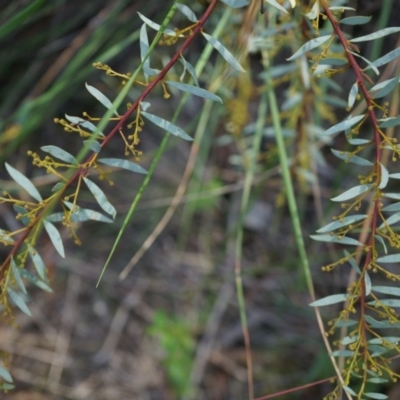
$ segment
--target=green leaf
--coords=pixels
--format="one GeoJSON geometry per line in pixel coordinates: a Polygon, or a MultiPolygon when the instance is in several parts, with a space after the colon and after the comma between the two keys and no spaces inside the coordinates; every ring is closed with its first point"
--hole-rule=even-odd
{"type": "Polygon", "coordinates": [[[350,357],[354,355],[354,351],[346,350],[337,350],[330,353],[331,356],[336,357],[350,357]]]}
{"type": "Polygon", "coordinates": [[[373,286],[372,289],[373,292],[375,292],[392,295],[396,296],[400,296],[400,289],[399,287],[383,286],[373,286]]]}
{"type": "Polygon", "coordinates": [[[102,209],[109,214],[115,219],[116,214],[116,210],[114,206],[108,201],[106,196],[102,190],[93,182],[87,178],[84,177],[83,179],[91,192],[102,209]]]}
{"type": "Polygon", "coordinates": [[[355,336],[347,336],[343,338],[340,342],[342,345],[346,345],[356,342],[358,339],[358,335],[353,335],[355,336]]]}
{"type": "Polygon", "coordinates": [[[343,387],[344,391],[345,391],[351,395],[353,396],[357,396],[357,395],[350,387],[343,385],[343,387]]]}
{"type": "Polygon", "coordinates": [[[368,191],[372,186],[371,184],[362,184],[364,185],[359,185],[352,188],[335,197],[330,200],[338,202],[346,201],[359,196],[368,191]]]}
{"type": "Polygon", "coordinates": [[[26,288],[25,287],[21,278],[20,271],[13,258],[12,256],[11,261],[11,267],[13,275],[15,279],[15,281],[23,293],[27,294],[26,288]]]}
{"type": "MultiPolygon", "coordinates": [[[[350,53],[357,57],[361,59],[367,64],[369,68],[372,68],[376,75],[379,75],[379,71],[376,66],[374,66],[372,62],[359,54],[355,52],[350,51],[350,53]]],[[[367,67],[366,69],[368,69],[367,67]]]]}
{"type": "Polygon", "coordinates": [[[275,0],[264,0],[272,6],[285,13],[288,14],[288,11],[281,5],[275,0]]]}
{"type": "Polygon", "coordinates": [[[346,301],[349,297],[349,295],[347,294],[334,294],[336,295],[331,295],[315,301],[309,304],[309,306],[316,307],[318,307],[330,305],[346,301]]]}
{"type": "Polygon", "coordinates": [[[192,22],[197,22],[198,20],[196,16],[192,10],[187,6],[183,4],[179,3],[175,3],[175,4],[179,11],[183,14],[192,22]]]}
{"type": "MultiPolygon", "coordinates": [[[[379,229],[383,229],[385,226],[389,226],[394,224],[400,221],[400,213],[395,213],[397,214],[394,214],[390,217],[385,220],[379,227],[379,229]]],[[[386,209],[385,211],[387,211],[386,209]]]]}
{"type": "Polygon", "coordinates": [[[243,68],[235,58],[219,41],[215,39],[211,36],[204,32],[201,32],[202,34],[205,38],[221,55],[233,68],[240,72],[246,72],[243,68]]]}
{"type": "Polygon", "coordinates": [[[190,93],[194,95],[214,101],[218,101],[222,103],[222,99],[214,94],[204,89],[194,86],[183,83],[172,81],[166,81],[165,83],[182,91],[190,93]]]}
{"type": "MultiPolygon", "coordinates": [[[[160,31],[161,27],[160,25],[152,21],[140,13],[138,12],[139,17],[141,18],[143,22],[144,22],[151,28],[157,31],[157,32],[160,31]]],[[[173,30],[166,28],[165,30],[164,28],[163,34],[164,34],[171,36],[176,36],[176,32],[173,30]]],[[[179,36],[180,37],[184,37],[181,33],[179,36]]]]}
{"type": "MultiPolygon", "coordinates": [[[[361,275],[361,271],[359,267],[353,257],[347,258],[350,265],[354,270],[357,274],[361,275]]],[[[344,253],[346,257],[349,257],[350,255],[351,254],[347,252],[349,251],[344,250],[344,253]]]]}
{"type": "Polygon", "coordinates": [[[386,305],[390,307],[400,307],[400,299],[381,299],[378,301],[371,301],[367,303],[376,306],[380,304],[382,304],[386,305]]]}
{"type": "Polygon", "coordinates": [[[343,321],[345,320],[340,320],[336,325],[336,327],[348,327],[353,326],[359,323],[358,322],[358,321],[348,319],[350,320],[343,321]]]}
{"type": "Polygon", "coordinates": [[[400,193],[384,193],[384,197],[387,198],[395,199],[396,200],[400,200],[400,193]]]}
{"type": "Polygon", "coordinates": [[[139,165],[128,160],[115,158],[101,158],[103,159],[98,159],[98,162],[114,167],[119,168],[125,169],[133,172],[143,174],[147,174],[147,172],[144,168],[139,165]]]}
{"type": "Polygon", "coordinates": [[[390,28],[385,28],[370,34],[364,36],[351,39],[350,42],[360,42],[374,40],[385,36],[390,34],[395,33],[400,31],[400,27],[388,27],[390,28]]]}
{"type": "Polygon", "coordinates": [[[117,116],[120,116],[114,108],[111,101],[102,93],[96,88],[86,83],[85,84],[85,85],[90,94],[94,97],[109,110],[112,109],[114,114],[117,116]]]}
{"type": "Polygon", "coordinates": [[[90,149],[92,151],[97,154],[98,153],[101,151],[101,147],[100,143],[94,140],[85,140],[83,142],[86,148],[90,149]]]}
{"type": "Polygon", "coordinates": [[[36,276],[30,272],[25,269],[20,270],[21,274],[25,279],[41,289],[50,293],[52,292],[52,290],[46,283],[42,281],[36,276]]]}
{"type": "Polygon", "coordinates": [[[373,17],[361,16],[355,16],[353,17],[348,17],[343,19],[339,21],[340,24],[351,25],[360,25],[368,23],[371,19],[373,17]]]}
{"type": "Polygon", "coordinates": [[[324,36],[318,37],[307,42],[298,49],[292,56],[287,59],[287,61],[291,61],[300,57],[305,54],[309,51],[313,49],[318,47],[330,39],[332,35],[326,35],[324,36]]]}
{"type": "Polygon", "coordinates": [[[179,60],[182,64],[184,68],[184,71],[180,79],[182,81],[185,74],[186,69],[187,70],[191,76],[196,86],[199,86],[199,84],[195,69],[194,68],[188,61],[187,62],[181,53],[179,60]]]}
{"type": "MultiPolygon", "coordinates": [[[[379,58],[373,62],[372,63],[373,66],[375,67],[379,67],[384,65],[392,61],[399,56],[400,56],[400,47],[399,47],[394,50],[379,58]]],[[[371,68],[370,66],[365,69],[367,69],[371,68]]]]}
{"type": "Polygon", "coordinates": [[[319,15],[320,11],[319,1],[315,1],[314,5],[313,6],[309,12],[305,14],[306,17],[311,20],[315,20],[319,15]]]}
{"type": "Polygon", "coordinates": [[[366,296],[370,295],[372,287],[372,285],[370,277],[368,273],[366,271],[364,276],[365,290],[365,294],[366,296]]]}
{"type": "Polygon", "coordinates": [[[57,184],[52,187],[51,192],[56,192],[61,189],[64,188],[65,184],[66,183],[60,182],[57,183],[57,184]]]}
{"type": "Polygon", "coordinates": [[[368,340],[368,343],[375,344],[386,344],[384,343],[396,344],[400,341],[400,337],[377,337],[379,338],[375,338],[368,340]]]}
{"type": "Polygon", "coordinates": [[[2,242],[8,244],[12,245],[11,244],[15,243],[14,239],[13,238],[9,236],[8,232],[4,231],[5,230],[0,229],[0,242],[2,242]]]}
{"type": "Polygon", "coordinates": [[[352,154],[352,153],[348,152],[340,151],[333,149],[331,149],[332,153],[338,158],[350,163],[356,164],[362,166],[366,166],[370,167],[374,165],[372,162],[361,157],[352,154]]]}
{"type": "Polygon", "coordinates": [[[382,211],[391,212],[393,212],[400,211],[400,202],[395,202],[397,203],[393,203],[383,208],[382,211]]]}
{"type": "Polygon", "coordinates": [[[30,220],[28,216],[27,215],[28,211],[23,207],[19,205],[15,204],[14,203],[13,208],[19,215],[19,220],[26,226],[28,226],[30,224],[30,220]]]}
{"type": "Polygon", "coordinates": [[[387,169],[383,164],[379,162],[380,170],[381,174],[381,178],[379,186],[379,189],[383,189],[386,187],[389,180],[389,173],[387,169]]]}
{"type": "Polygon", "coordinates": [[[5,381],[11,383],[13,382],[13,379],[8,370],[7,371],[4,367],[0,366],[0,377],[5,381]]]}
{"type": "Polygon", "coordinates": [[[355,239],[347,237],[340,237],[340,238],[336,235],[324,234],[326,235],[310,235],[310,236],[313,240],[326,242],[331,243],[338,243],[346,245],[349,245],[362,246],[362,243],[355,239]]]}
{"type": "Polygon", "coordinates": [[[398,254],[393,254],[380,257],[377,260],[377,262],[382,263],[392,263],[399,262],[400,260],[400,253],[396,253],[398,254]]]}
{"type": "Polygon", "coordinates": [[[374,318],[368,315],[364,315],[364,319],[367,321],[371,328],[376,329],[381,329],[396,328],[396,329],[400,328],[400,324],[398,323],[393,323],[393,324],[386,320],[382,321],[375,320],[374,318]]]}
{"type": "Polygon", "coordinates": [[[388,80],[386,80],[372,87],[369,91],[374,99],[379,98],[381,98],[387,95],[395,89],[400,81],[400,77],[396,77],[388,80]]]}
{"type": "Polygon", "coordinates": [[[339,123],[333,126],[327,130],[322,133],[321,136],[328,136],[348,129],[363,119],[365,115],[359,115],[350,118],[339,123]]]}
{"type": "Polygon", "coordinates": [[[375,239],[379,241],[382,245],[384,249],[385,254],[387,254],[387,249],[384,239],[380,236],[378,235],[373,236],[375,237],[375,239]]]}
{"type": "Polygon", "coordinates": [[[108,223],[112,223],[114,221],[113,220],[96,211],[88,209],[82,208],[72,203],[67,201],[63,201],[64,204],[72,211],[70,217],[72,221],[81,222],[87,221],[90,220],[108,223]]]}
{"type": "Polygon", "coordinates": [[[148,79],[148,75],[153,76],[157,75],[160,71],[156,69],[151,68],[150,65],[150,60],[148,56],[149,45],[146,27],[146,24],[143,24],[140,31],[140,51],[141,59],[143,63],[143,71],[145,75],[145,79],[147,83],[148,79]]]}
{"type": "Polygon", "coordinates": [[[220,0],[224,3],[229,6],[233,8],[240,8],[249,5],[249,0],[220,0]]]}
{"type": "MultiPolygon", "coordinates": [[[[92,132],[96,132],[97,131],[97,127],[92,123],[91,122],[79,117],[70,116],[66,114],[65,115],[66,119],[73,124],[78,125],[92,132]]],[[[99,132],[98,135],[100,137],[105,137],[105,135],[101,132],[99,132]]]]}
{"type": "Polygon", "coordinates": [[[52,243],[57,251],[61,257],[65,258],[65,254],[63,244],[62,238],[61,238],[60,234],[57,229],[52,223],[47,220],[49,218],[45,218],[47,219],[43,220],[44,227],[52,243]]]}
{"type": "Polygon", "coordinates": [[[26,190],[31,197],[38,201],[42,201],[42,198],[39,192],[30,180],[27,178],[20,172],[11,166],[7,163],[5,163],[5,166],[9,174],[13,180],[25,190],[26,190]]]}
{"type": "Polygon", "coordinates": [[[42,145],[41,150],[48,153],[54,157],[63,161],[69,164],[79,165],[78,164],[78,162],[76,158],[69,153],[62,149],[56,146],[50,145],[46,145],[48,146],[43,146],[42,145]]]}
{"type": "Polygon", "coordinates": [[[358,93],[358,84],[356,81],[352,86],[350,91],[349,93],[348,102],[348,106],[349,108],[353,107],[354,103],[356,99],[356,97],[358,93]]]}
{"type": "Polygon", "coordinates": [[[348,216],[336,221],[334,221],[324,226],[316,231],[318,233],[323,233],[330,232],[335,230],[362,220],[366,218],[368,216],[365,214],[355,215],[348,216]]]}
{"type": "Polygon", "coordinates": [[[383,400],[388,399],[388,396],[384,395],[385,394],[378,393],[366,392],[368,393],[364,393],[363,395],[369,398],[380,400],[383,400]]]}
{"type": "Polygon", "coordinates": [[[320,61],[319,61],[318,65],[322,65],[339,66],[343,66],[347,64],[348,64],[348,60],[343,58],[329,57],[325,57],[327,58],[324,58],[320,61]]]}
{"type": "Polygon", "coordinates": [[[155,115],[142,111],[140,116],[143,116],[153,123],[161,128],[166,131],[185,140],[192,141],[193,139],[187,134],[181,128],[170,122],[155,115]]]}
{"type": "Polygon", "coordinates": [[[40,255],[39,254],[32,246],[28,245],[29,250],[29,254],[31,258],[37,272],[39,276],[43,281],[47,281],[46,271],[46,267],[40,255]]]}
{"type": "Polygon", "coordinates": [[[22,297],[17,293],[9,287],[7,287],[7,294],[8,292],[10,298],[17,307],[27,315],[29,316],[33,316],[32,315],[30,311],[22,297]]]}
{"type": "Polygon", "coordinates": [[[379,127],[384,128],[392,127],[396,126],[400,124],[400,117],[393,117],[389,118],[386,118],[377,120],[381,123],[379,123],[379,127]]]}

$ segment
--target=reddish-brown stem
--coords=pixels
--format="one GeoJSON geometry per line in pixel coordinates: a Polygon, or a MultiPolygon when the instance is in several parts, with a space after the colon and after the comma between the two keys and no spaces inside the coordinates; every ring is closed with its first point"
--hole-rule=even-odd
{"type": "Polygon", "coordinates": [[[253,400],[266,400],[276,398],[287,394],[296,392],[311,387],[319,385],[326,382],[330,382],[333,379],[335,379],[335,377],[331,377],[322,380],[303,385],[293,388],[284,390],[276,393],[261,397],[256,398],[253,400]]]}
{"type": "MultiPolygon", "coordinates": [[[[145,89],[135,102],[121,118],[115,126],[101,143],[101,148],[104,148],[108,143],[126,123],[129,118],[139,105],[155,87],[159,83],[163,80],[167,73],[178,60],[180,56],[189,46],[200,31],[210,16],[216,5],[219,0],[212,0],[207,9],[192,31],[192,34],[187,37],[182,45],[168,63],[145,89]]],[[[10,263],[11,257],[17,253],[20,247],[32,231],[32,230],[41,220],[46,213],[50,205],[45,207],[41,214],[37,216],[33,222],[28,226],[18,239],[2,264],[0,268],[0,282],[2,281],[6,270],[10,263]]],[[[86,173],[86,168],[80,168],[71,176],[56,198],[50,203],[53,204],[60,199],[63,195],[66,189],[74,183],[78,177],[86,173]]],[[[91,155],[81,164],[87,165],[92,161],[95,155],[91,155]]]]}

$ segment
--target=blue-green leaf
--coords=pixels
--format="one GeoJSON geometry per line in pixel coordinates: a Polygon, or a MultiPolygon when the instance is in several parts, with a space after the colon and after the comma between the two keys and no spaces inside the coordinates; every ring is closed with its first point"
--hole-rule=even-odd
{"type": "Polygon", "coordinates": [[[183,56],[181,53],[179,60],[182,64],[184,68],[184,71],[181,76],[180,80],[182,81],[185,74],[186,69],[187,70],[191,76],[196,86],[199,86],[199,84],[195,69],[194,68],[183,56]]]}
{"type": "Polygon", "coordinates": [[[380,383],[384,383],[388,382],[388,379],[380,378],[374,377],[376,378],[373,378],[367,379],[367,382],[378,384],[380,383]]]}
{"type": "Polygon", "coordinates": [[[315,301],[309,304],[310,306],[314,307],[318,307],[330,305],[346,301],[349,297],[349,295],[347,294],[334,294],[336,295],[331,295],[315,301]]]}
{"type": "MultiPolygon", "coordinates": [[[[400,221],[400,212],[394,214],[385,220],[379,227],[379,229],[383,229],[385,226],[389,226],[394,224],[400,221]]],[[[387,211],[386,209],[385,211],[387,211]]]]}
{"type": "Polygon", "coordinates": [[[347,336],[343,338],[340,342],[342,345],[346,345],[356,342],[358,339],[358,335],[353,335],[355,336],[347,336]]]}
{"type": "Polygon", "coordinates": [[[143,24],[140,31],[140,49],[141,59],[143,63],[143,70],[145,77],[146,83],[148,80],[148,75],[153,76],[157,75],[160,71],[156,69],[151,68],[150,65],[150,60],[148,55],[149,45],[147,33],[146,24],[143,24]]]}
{"type": "Polygon", "coordinates": [[[229,6],[233,8],[239,8],[244,7],[248,5],[249,5],[249,0],[220,0],[224,3],[229,6]]]}
{"type": "Polygon", "coordinates": [[[364,36],[351,39],[350,42],[360,42],[374,40],[385,36],[390,34],[395,33],[400,31],[400,27],[388,27],[390,28],[385,28],[370,34],[364,36]]]}
{"type": "Polygon", "coordinates": [[[349,152],[340,151],[333,149],[331,149],[332,153],[338,158],[350,163],[356,164],[362,166],[366,166],[370,167],[374,165],[371,161],[355,155],[349,152]]]}
{"type": "Polygon", "coordinates": [[[377,260],[378,263],[392,263],[399,262],[400,260],[400,253],[396,254],[393,254],[380,257],[377,260]]]}
{"type": "Polygon", "coordinates": [[[12,271],[15,281],[23,293],[27,294],[27,292],[20,275],[20,270],[16,264],[12,256],[11,261],[11,267],[12,271]]]}
{"type": "Polygon", "coordinates": [[[337,350],[330,353],[331,356],[336,357],[350,357],[354,355],[354,351],[348,350],[337,350]]]}
{"type": "Polygon", "coordinates": [[[56,227],[50,222],[47,219],[43,220],[44,227],[52,243],[57,251],[61,257],[65,258],[65,255],[63,243],[61,236],[56,227]]]}
{"type": "MultiPolygon", "coordinates": [[[[345,391],[351,395],[353,396],[357,396],[357,395],[350,387],[343,385],[343,387],[344,391],[345,391]]],[[[332,353],[331,355],[333,355],[332,353]]],[[[353,353],[354,355],[354,352],[353,353]]]]}
{"type": "Polygon", "coordinates": [[[11,245],[15,242],[13,238],[5,231],[1,229],[0,230],[0,242],[1,242],[7,245],[11,245]]]}
{"type": "Polygon", "coordinates": [[[353,17],[348,17],[343,19],[339,21],[339,23],[347,25],[360,25],[368,23],[371,19],[373,17],[361,16],[355,16],[353,17]]]}
{"type": "Polygon", "coordinates": [[[358,93],[358,84],[356,81],[352,86],[350,92],[349,91],[348,103],[348,107],[352,108],[356,99],[356,97],[358,93]]]}
{"type": "Polygon", "coordinates": [[[400,200],[400,193],[384,193],[384,197],[387,198],[395,199],[396,200],[400,200]]]}
{"type": "Polygon", "coordinates": [[[372,186],[371,184],[362,184],[364,185],[359,185],[352,188],[335,197],[330,200],[338,202],[346,201],[359,196],[368,191],[372,186]]]}
{"type": "Polygon", "coordinates": [[[191,85],[174,81],[166,81],[165,83],[169,85],[185,92],[187,92],[200,97],[215,101],[218,101],[222,103],[222,99],[214,94],[204,89],[191,85]]]}
{"type": "Polygon", "coordinates": [[[360,215],[351,215],[332,222],[324,226],[316,231],[318,233],[324,233],[333,231],[337,229],[343,228],[343,227],[365,219],[368,216],[364,214],[360,215]]]}
{"type": "Polygon", "coordinates": [[[387,185],[389,178],[389,173],[387,169],[383,164],[379,162],[381,174],[381,181],[380,179],[379,189],[384,189],[387,185]]]}
{"type": "Polygon", "coordinates": [[[25,269],[22,269],[20,272],[21,274],[25,279],[41,289],[50,293],[52,292],[52,290],[46,283],[42,281],[36,276],[30,272],[25,269]]]}
{"type": "Polygon", "coordinates": [[[375,344],[386,344],[384,343],[396,344],[400,341],[400,337],[377,337],[379,338],[375,338],[368,340],[368,343],[375,344]]]}
{"type": "Polygon", "coordinates": [[[115,219],[116,214],[116,210],[114,206],[108,201],[106,196],[103,191],[99,188],[100,187],[87,178],[83,177],[84,181],[102,209],[109,214],[115,219]]]}
{"type": "Polygon", "coordinates": [[[320,8],[319,1],[315,1],[314,5],[313,6],[310,11],[311,12],[306,13],[305,15],[308,19],[313,20],[314,20],[319,16],[320,12],[320,8]]]}
{"type": "Polygon", "coordinates": [[[348,237],[339,237],[336,235],[324,234],[326,235],[310,235],[310,236],[313,240],[331,243],[338,243],[346,245],[349,245],[362,246],[362,243],[355,239],[348,237]]]}
{"type": "Polygon", "coordinates": [[[31,197],[38,201],[42,201],[42,198],[39,192],[30,180],[27,178],[20,172],[11,166],[7,163],[5,163],[5,166],[9,174],[13,180],[25,190],[26,190],[31,197]]]}
{"type": "MultiPolygon", "coordinates": [[[[361,271],[359,267],[353,257],[347,258],[350,265],[354,270],[357,274],[361,275],[361,271]]],[[[351,255],[347,252],[349,251],[344,250],[344,253],[346,257],[349,257],[351,255]]]]}
{"type": "Polygon", "coordinates": [[[400,77],[396,77],[379,83],[371,88],[370,88],[369,92],[371,93],[373,98],[381,98],[387,95],[394,90],[400,81],[400,77]]]}
{"type": "MultiPolygon", "coordinates": [[[[384,65],[392,61],[396,58],[400,56],[400,47],[399,47],[394,50],[379,58],[373,62],[372,63],[373,66],[375,67],[379,67],[384,65]]],[[[370,66],[365,69],[367,69],[371,68],[371,66],[370,66]]]]}
{"type": "Polygon", "coordinates": [[[175,3],[175,4],[179,11],[185,15],[191,22],[197,22],[198,20],[196,16],[192,10],[187,6],[183,4],[179,3],[175,3]]]}
{"type": "Polygon", "coordinates": [[[400,328],[400,324],[398,323],[393,323],[393,324],[386,320],[380,321],[376,320],[372,317],[368,315],[364,315],[364,319],[367,321],[371,328],[376,329],[381,329],[396,328],[396,329],[400,328]]]}
{"type": "Polygon", "coordinates": [[[118,116],[117,112],[114,108],[111,101],[102,93],[96,88],[86,83],[85,82],[86,87],[90,94],[94,97],[109,110],[113,110],[113,113],[118,116]]]}
{"type": "Polygon", "coordinates": [[[377,120],[381,123],[379,123],[379,127],[384,128],[392,127],[396,126],[400,124],[400,117],[393,117],[389,118],[386,118],[377,120]]]}
{"type": "Polygon", "coordinates": [[[385,254],[387,254],[387,248],[384,240],[381,236],[377,235],[373,236],[375,237],[375,239],[381,243],[384,249],[385,254]]]}
{"type": "Polygon", "coordinates": [[[373,286],[372,289],[373,292],[375,292],[392,295],[396,296],[400,296],[400,289],[399,287],[387,286],[373,286]]]}
{"type": "Polygon", "coordinates": [[[98,163],[99,162],[113,167],[125,169],[133,172],[143,174],[147,174],[147,172],[144,168],[139,165],[128,160],[116,158],[101,158],[103,159],[98,159],[98,163]]]}
{"type": "Polygon", "coordinates": [[[57,183],[57,184],[52,187],[51,192],[56,192],[61,189],[64,188],[65,184],[66,183],[60,182],[57,183]]]}
{"type": "Polygon", "coordinates": [[[363,396],[369,397],[371,399],[383,400],[388,399],[388,395],[387,397],[386,394],[378,393],[374,393],[368,392],[363,394],[365,395],[363,396]]]}
{"type": "Polygon", "coordinates": [[[365,115],[358,115],[345,120],[333,126],[321,134],[321,136],[326,136],[334,134],[348,129],[363,119],[365,115]]]}
{"type": "Polygon", "coordinates": [[[8,292],[10,298],[17,307],[27,315],[29,316],[33,316],[32,315],[28,307],[22,297],[16,292],[9,287],[7,287],[7,294],[8,292]]]}
{"type": "Polygon", "coordinates": [[[376,75],[379,75],[379,71],[377,67],[369,60],[359,54],[355,52],[350,51],[350,53],[354,55],[354,56],[359,58],[363,60],[368,66],[369,67],[365,69],[367,69],[372,68],[376,75]]]}
{"type": "MultiPolygon", "coordinates": [[[[85,128],[92,132],[96,132],[97,131],[97,127],[92,123],[91,122],[79,117],[71,116],[65,114],[66,119],[73,124],[81,126],[83,128],[85,128]]],[[[105,135],[101,132],[99,130],[98,135],[100,137],[105,137],[105,135]]]]}
{"type": "Polygon", "coordinates": [[[285,13],[288,14],[288,11],[281,5],[275,0],[264,0],[272,6],[285,13]]]}
{"type": "Polygon", "coordinates": [[[4,367],[0,366],[0,377],[5,381],[11,383],[13,382],[13,380],[9,372],[4,367]]]}
{"type": "Polygon", "coordinates": [[[170,122],[155,115],[145,112],[141,111],[141,116],[143,116],[156,125],[172,134],[181,138],[185,140],[192,141],[193,139],[187,134],[181,128],[170,122]]]}
{"type": "Polygon", "coordinates": [[[395,202],[397,203],[393,203],[383,208],[382,211],[391,212],[395,212],[400,211],[400,202],[395,202]]]}
{"type": "Polygon", "coordinates": [[[331,35],[327,35],[319,37],[318,37],[307,42],[298,49],[292,56],[286,60],[291,61],[300,57],[305,54],[309,51],[320,46],[331,38],[331,35]]]}
{"type": "Polygon", "coordinates": [[[211,36],[204,32],[202,32],[202,34],[205,38],[221,55],[233,68],[240,72],[246,72],[243,68],[235,58],[219,41],[215,39],[211,36]]]}
{"type": "Polygon", "coordinates": [[[324,58],[320,61],[319,61],[318,65],[322,65],[339,66],[343,66],[347,64],[348,64],[348,60],[343,58],[329,57],[325,57],[327,58],[324,58]]]}
{"type": "Polygon", "coordinates": [[[83,142],[86,148],[88,148],[96,154],[100,152],[101,148],[101,147],[100,143],[94,140],[85,140],[83,142]]]}
{"type": "Polygon", "coordinates": [[[371,280],[368,273],[366,271],[364,276],[365,290],[365,294],[366,296],[370,295],[372,286],[371,280]]]}
{"type": "MultiPolygon", "coordinates": [[[[143,22],[144,22],[151,28],[157,31],[157,32],[160,31],[161,27],[160,25],[152,21],[140,13],[138,12],[139,17],[141,18],[143,22]]],[[[166,28],[165,30],[164,28],[163,34],[165,34],[171,36],[176,36],[176,32],[174,30],[166,28]]],[[[181,33],[179,36],[180,37],[184,37],[181,33]]]]}
{"type": "Polygon", "coordinates": [[[48,153],[54,157],[63,161],[69,164],[72,164],[77,165],[78,163],[77,159],[72,155],[64,150],[56,146],[50,145],[46,145],[48,146],[43,146],[42,145],[41,150],[48,153]]]}
{"type": "Polygon", "coordinates": [[[90,220],[108,223],[112,223],[113,220],[96,211],[88,209],[82,208],[72,203],[67,201],[62,201],[71,211],[70,217],[72,221],[81,222],[90,220]]]}
{"type": "Polygon", "coordinates": [[[14,203],[13,208],[19,215],[19,220],[26,226],[28,226],[30,224],[30,220],[28,216],[27,215],[28,211],[23,207],[19,205],[15,204],[14,203]]]}

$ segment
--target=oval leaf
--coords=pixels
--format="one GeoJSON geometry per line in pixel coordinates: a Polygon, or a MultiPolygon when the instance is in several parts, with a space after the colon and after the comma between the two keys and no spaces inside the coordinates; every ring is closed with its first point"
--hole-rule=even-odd
{"type": "Polygon", "coordinates": [[[63,243],[60,234],[57,229],[52,223],[45,219],[46,220],[43,220],[44,227],[49,237],[55,248],[61,257],[65,258],[65,255],[63,243]]]}
{"type": "Polygon", "coordinates": [[[380,257],[376,260],[379,263],[395,263],[400,261],[400,253],[396,254],[393,254],[380,257]]]}
{"type": "Polygon", "coordinates": [[[243,68],[235,58],[219,41],[215,39],[211,36],[204,32],[201,32],[202,34],[206,39],[221,55],[233,68],[240,72],[246,72],[243,68]]]}
{"type": "Polygon", "coordinates": [[[12,271],[15,281],[16,282],[23,293],[27,294],[26,288],[25,287],[21,278],[20,271],[13,258],[12,256],[11,261],[11,267],[12,271]]]}
{"type": "Polygon", "coordinates": [[[334,294],[336,295],[331,295],[315,301],[309,304],[310,306],[315,307],[325,306],[342,302],[346,301],[349,297],[349,295],[347,294],[334,294]]]}
{"type": "Polygon", "coordinates": [[[74,156],[62,149],[56,146],[50,145],[46,145],[48,146],[43,146],[42,145],[41,150],[48,153],[54,157],[63,161],[69,164],[73,164],[77,166],[78,162],[74,156]]]}
{"type": "Polygon", "coordinates": [[[324,234],[326,235],[310,235],[310,236],[313,240],[326,242],[331,243],[338,243],[348,245],[362,246],[363,244],[357,240],[349,237],[340,237],[340,238],[336,235],[324,234]]]}
{"type": "Polygon", "coordinates": [[[168,121],[161,118],[155,115],[142,111],[140,116],[143,116],[149,120],[156,125],[172,134],[181,138],[185,140],[192,141],[193,139],[187,134],[182,129],[168,121]]]}
{"type": "Polygon", "coordinates": [[[124,159],[112,158],[103,158],[96,160],[99,162],[113,167],[125,169],[136,173],[147,174],[147,171],[139,165],[130,161],[124,159]]]}
{"type": "Polygon", "coordinates": [[[112,109],[114,114],[118,116],[117,112],[114,108],[111,101],[96,88],[86,83],[85,84],[85,85],[87,89],[90,93],[94,97],[109,110],[112,109]]]}
{"type": "Polygon", "coordinates": [[[215,101],[218,101],[222,103],[222,99],[214,94],[204,89],[194,86],[183,83],[172,81],[167,81],[166,84],[167,84],[178,89],[192,94],[200,97],[215,101]]]}
{"type": "Polygon", "coordinates": [[[368,191],[372,186],[371,184],[362,184],[364,185],[359,185],[354,187],[335,197],[330,200],[338,202],[346,201],[353,198],[357,197],[364,193],[368,191]]]}
{"type": "Polygon", "coordinates": [[[107,200],[107,198],[102,190],[93,182],[87,178],[84,177],[83,179],[91,192],[102,209],[109,214],[115,219],[116,214],[116,210],[114,206],[107,200]]]}
{"type": "Polygon", "coordinates": [[[187,6],[183,4],[179,3],[175,3],[175,4],[179,11],[183,14],[192,22],[197,22],[198,19],[191,9],[187,6]]]}
{"type": "Polygon", "coordinates": [[[9,287],[7,287],[7,294],[8,292],[10,298],[15,305],[28,316],[32,316],[31,312],[30,311],[22,297],[17,293],[14,291],[9,287]]]}
{"type": "Polygon", "coordinates": [[[353,16],[355,17],[351,17],[345,18],[339,21],[339,23],[347,25],[361,25],[370,22],[370,21],[372,17],[364,16],[353,16]]]}
{"type": "Polygon", "coordinates": [[[5,163],[5,166],[9,174],[13,180],[25,190],[26,190],[31,197],[38,201],[42,201],[42,198],[39,192],[30,180],[27,178],[20,172],[11,166],[7,163],[5,163]]]}

